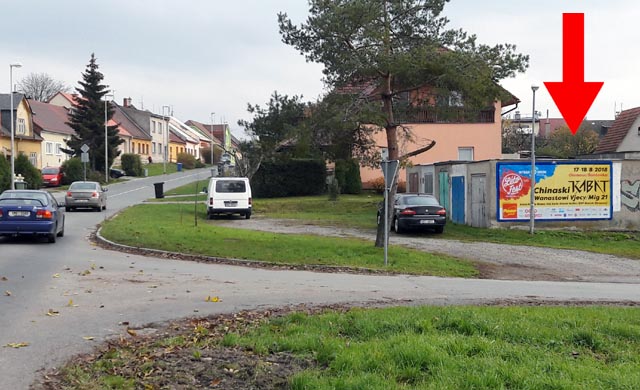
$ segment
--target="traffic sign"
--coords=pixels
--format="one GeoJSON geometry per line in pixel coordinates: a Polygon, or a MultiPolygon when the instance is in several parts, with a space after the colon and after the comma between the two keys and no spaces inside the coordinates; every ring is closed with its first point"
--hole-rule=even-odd
{"type": "Polygon", "coordinates": [[[87,144],[83,144],[80,149],[83,153],[87,153],[88,152],[90,148],[87,144]]]}
{"type": "Polygon", "coordinates": [[[89,161],[89,154],[85,152],[81,153],[81,162],[84,163],[88,163],[89,161]]]}
{"type": "Polygon", "coordinates": [[[393,184],[396,175],[399,162],[398,160],[391,160],[389,161],[381,161],[381,167],[383,172],[385,183],[385,188],[391,188],[393,184]]]}

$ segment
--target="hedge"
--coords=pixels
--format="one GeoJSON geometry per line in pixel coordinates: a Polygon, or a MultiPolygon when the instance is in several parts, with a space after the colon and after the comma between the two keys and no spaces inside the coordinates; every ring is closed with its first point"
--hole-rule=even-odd
{"type": "Polygon", "coordinates": [[[298,159],[270,162],[263,162],[258,170],[251,180],[253,196],[259,198],[266,198],[296,196],[318,195],[325,192],[326,184],[326,167],[324,161],[320,160],[298,159]]]}
{"type": "Polygon", "coordinates": [[[350,159],[348,160],[338,160],[335,164],[335,175],[338,182],[341,194],[360,194],[362,190],[362,184],[360,174],[360,169],[358,160],[354,159],[350,159]]]}

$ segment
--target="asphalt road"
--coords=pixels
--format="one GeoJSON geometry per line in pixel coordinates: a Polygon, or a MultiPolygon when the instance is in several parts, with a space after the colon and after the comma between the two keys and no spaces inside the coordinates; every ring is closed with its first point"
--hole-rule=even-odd
{"type": "Polygon", "coordinates": [[[134,327],[186,317],[303,303],[308,304],[386,302],[408,304],[464,304],[506,299],[516,301],[521,300],[640,301],[640,289],[637,284],[615,283],[539,282],[494,280],[472,280],[409,276],[382,276],[270,270],[152,258],[104,250],[91,244],[87,239],[100,221],[123,208],[154,196],[154,182],[163,181],[167,190],[209,175],[207,169],[177,173],[160,178],[137,179],[109,186],[108,209],[104,212],[76,212],[67,214],[65,236],[53,244],[28,240],[0,240],[0,277],[8,278],[0,282],[0,389],[13,390],[26,389],[42,369],[55,367],[76,354],[90,351],[98,342],[125,334],[125,322],[134,327]],[[29,343],[25,348],[4,347],[10,343],[29,343]],[[207,296],[218,296],[221,302],[205,302],[207,296]]]}

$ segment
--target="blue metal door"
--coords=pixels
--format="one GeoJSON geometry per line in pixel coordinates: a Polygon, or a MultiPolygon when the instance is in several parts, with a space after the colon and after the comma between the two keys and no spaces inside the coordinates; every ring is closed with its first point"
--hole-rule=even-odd
{"type": "Polygon", "coordinates": [[[452,178],[452,203],[451,207],[452,211],[452,222],[459,224],[465,224],[465,195],[464,176],[456,176],[452,178]]]}

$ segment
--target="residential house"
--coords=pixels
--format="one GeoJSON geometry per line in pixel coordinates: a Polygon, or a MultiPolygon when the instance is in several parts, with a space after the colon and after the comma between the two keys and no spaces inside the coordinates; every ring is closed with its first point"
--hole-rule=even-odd
{"type": "MultiPolygon", "coordinates": [[[[493,104],[479,110],[475,110],[465,107],[461,97],[454,92],[447,96],[434,96],[429,87],[423,87],[399,97],[399,105],[407,108],[395,113],[396,122],[400,124],[409,137],[399,137],[399,156],[425,147],[435,141],[435,146],[428,151],[410,158],[409,163],[415,165],[455,160],[472,161],[500,158],[502,153],[502,129],[501,114],[503,108],[517,104],[519,100],[505,90],[506,101],[495,100],[493,104]]],[[[372,182],[383,177],[382,170],[362,166],[360,172],[364,188],[371,187],[372,182]]],[[[365,85],[357,92],[362,97],[372,100],[380,99],[380,92],[369,85],[365,85]]],[[[386,132],[382,129],[373,135],[373,140],[380,149],[387,147],[386,132]]],[[[402,168],[399,177],[404,179],[405,173],[402,168]]],[[[402,134],[403,130],[399,129],[397,133],[402,134]]]]}
{"type": "MultiPolygon", "coordinates": [[[[539,112],[537,112],[534,123],[534,128],[536,136],[548,138],[557,130],[562,127],[568,127],[565,120],[562,118],[541,118],[539,112]]],[[[596,132],[600,138],[603,138],[607,133],[613,122],[612,120],[590,120],[585,118],[580,127],[583,129],[592,130],[596,132]]],[[[531,116],[522,116],[519,111],[516,111],[513,118],[507,116],[504,120],[509,122],[509,125],[518,129],[522,129],[522,132],[530,134],[530,129],[532,124],[532,120],[531,116]]]]}
{"type": "MultiPolygon", "coordinates": [[[[189,126],[199,133],[202,134],[213,142],[214,163],[219,163],[221,157],[225,150],[230,151],[233,147],[232,145],[231,132],[228,125],[207,125],[191,119],[184,123],[189,126]]],[[[207,147],[210,151],[211,144],[207,146],[203,145],[203,147],[207,147]]]]}
{"type": "Polygon", "coordinates": [[[169,144],[168,123],[169,117],[152,113],[146,110],[140,110],[131,104],[131,98],[125,98],[123,101],[122,110],[131,120],[147,134],[151,137],[151,147],[149,151],[149,155],[153,162],[161,162],[165,161],[165,154],[169,150],[165,150],[169,144]]]}
{"type": "Polygon", "coordinates": [[[171,133],[176,137],[173,139],[178,139],[182,141],[182,143],[175,142],[171,144],[169,154],[173,159],[169,161],[177,161],[177,154],[182,153],[187,153],[192,155],[199,159],[200,159],[200,150],[203,146],[210,147],[211,141],[206,135],[202,134],[174,117],[171,117],[169,121],[169,126],[171,133]]]}
{"type": "Polygon", "coordinates": [[[170,125],[170,130],[169,137],[170,135],[169,144],[169,162],[177,162],[177,155],[180,153],[184,153],[187,148],[187,140],[182,138],[173,131],[170,125]]]}
{"type": "Polygon", "coordinates": [[[607,133],[600,141],[598,146],[594,152],[595,155],[605,155],[609,158],[636,159],[640,158],[640,107],[637,107],[623,111],[618,115],[613,124],[607,133]]]}
{"type": "Polygon", "coordinates": [[[69,110],[67,108],[51,104],[28,99],[33,115],[34,130],[42,139],[41,147],[42,167],[57,167],[61,166],[63,162],[70,158],[69,154],[63,152],[62,149],[67,149],[67,143],[75,132],[67,123],[69,110]]]}
{"type": "MultiPolygon", "coordinates": [[[[31,106],[23,94],[13,93],[14,142],[16,156],[21,153],[25,154],[33,165],[38,168],[42,168],[42,156],[41,145],[42,139],[34,130],[31,106]]],[[[1,152],[6,158],[11,155],[11,94],[0,94],[0,144],[1,152]]]]}
{"type": "Polygon", "coordinates": [[[49,99],[48,103],[51,104],[67,108],[67,109],[71,109],[77,105],[80,95],[76,94],[72,94],[63,92],[59,92],[49,99]]]}
{"type": "Polygon", "coordinates": [[[118,125],[119,136],[126,141],[119,146],[120,153],[129,153],[139,155],[142,162],[146,163],[151,155],[152,146],[151,145],[152,139],[151,135],[147,133],[145,129],[132,119],[128,115],[122,107],[114,102],[111,103],[114,109],[114,113],[111,120],[118,125]]]}
{"type": "MultiPolygon", "coordinates": [[[[114,102],[109,102],[114,110],[114,114],[108,124],[109,126],[118,125],[118,135],[125,141],[117,147],[121,153],[129,153],[138,154],[143,162],[147,162],[152,150],[152,138],[145,128],[132,119],[126,114],[121,106],[114,102]]],[[[59,92],[49,100],[50,104],[57,105],[72,110],[77,104],[79,98],[79,94],[72,94],[59,92]]],[[[119,156],[113,161],[116,166],[119,162],[119,156]]],[[[130,99],[125,99],[125,104],[130,104],[130,99]]]]}
{"type": "MultiPolygon", "coordinates": [[[[186,124],[194,128],[212,138],[219,146],[221,150],[221,153],[226,151],[230,159],[233,159],[233,154],[239,150],[239,140],[234,137],[231,132],[228,124],[204,124],[194,120],[187,120],[186,124]]],[[[214,153],[217,156],[221,156],[221,154],[214,153]]],[[[214,161],[215,163],[219,163],[221,161],[214,161]]]]}

